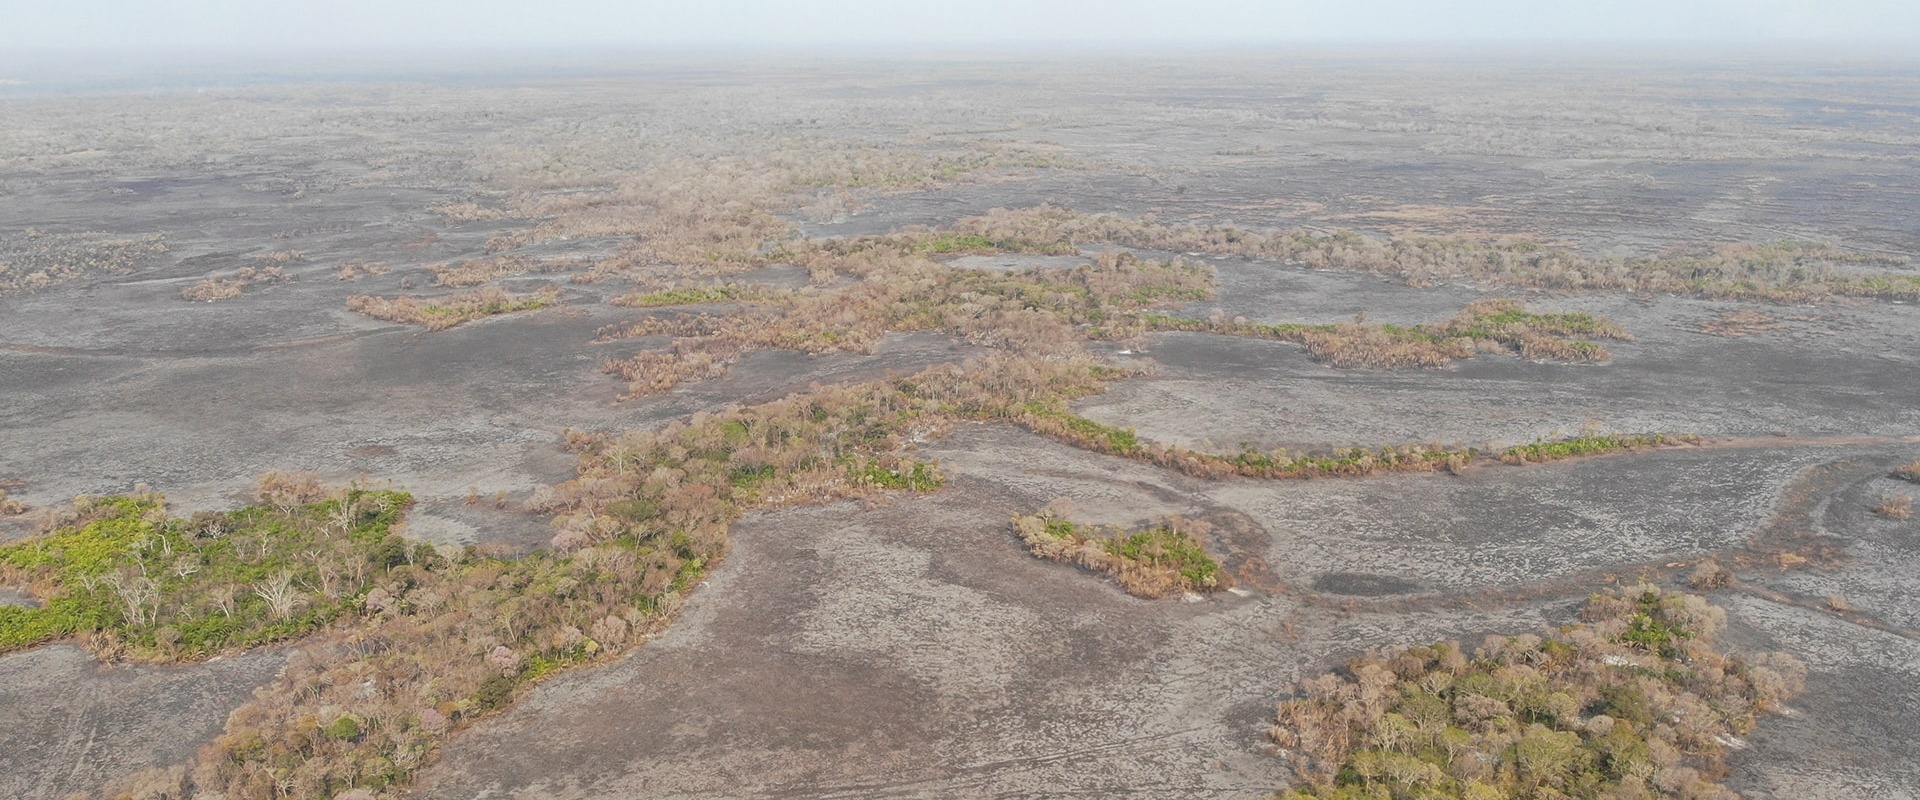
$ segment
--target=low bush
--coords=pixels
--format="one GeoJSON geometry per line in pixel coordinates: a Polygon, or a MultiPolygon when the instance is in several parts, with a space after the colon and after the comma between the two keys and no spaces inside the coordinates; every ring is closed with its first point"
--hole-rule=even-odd
{"type": "Polygon", "coordinates": [[[0,517],[21,515],[29,511],[29,506],[22,501],[11,497],[5,489],[0,489],[0,517]]]}
{"type": "Polygon", "coordinates": [[[441,331],[471,321],[498,315],[545,308],[558,302],[561,293],[555,288],[532,294],[513,294],[494,286],[479,290],[434,298],[410,296],[384,297],[354,294],[347,299],[347,309],[367,316],[390,321],[421,325],[432,331],[441,331]]]}
{"type": "Polygon", "coordinates": [[[1341,671],[1307,680],[1278,708],[1271,736],[1294,767],[1300,783],[1280,795],[1287,800],[1374,800],[1378,798],[1733,798],[1718,781],[1725,773],[1725,754],[1767,714],[1776,713],[1804,682],[1804,667],[1781,654],[1746,655],[1723,651],[1713,644],[1726,614],[1697,596],[1645,586],[1593,595],[1582,611],[1582,622],[1545,636],[1490,636],[1472,651],[1450,641],[1356,658],[1341,671]]]}
{"type": "Polygon", "coordinates": [[[1878,514],[1889,519],[1898,520],[1904,520],[1910,518],[1912,514],[1913,499],[1912,495],[1897,495],[1889,493],[1883,495],[1874,507],[1874,511],[1878,514]]]}
{"type": "Polygon", "coordinates": [[[38,608],[0,607],[0,651],[73,635],[105,636],[114,648],[142,658],[195,658],[301,636],[353,610],[390,565],[376,558],[410,499],[405,494],[354,489],[336,492],[317,502],[255,506],[224,513],[204,513],[189,519],[170,518],[160,498],[151,495],[81,500],[75,507],[76,521],[49,534],[0,548],[0,580],[26,586],[43,601],[38,608]]]}
{"type": "Polygon", "coordinates": [[[1609,320],[1584,313],[1533,313],[1514,301],[1497,299],[1472,302],[1458,315],[1442,323],[1404,326],[1355,322],[1332,324],[1254,323],[1217,316],[1207,320],[1150,314],[1137,317],[1137,328],[1115,327],[1115,333],[1146,331],[1191,331],[1293,342],[1303,345],[1311,357],[1337,367],[1438,367],[1484,352],[1503,352],[1529,359],[1574,362],[1604,361],[1611,357],[1607,350],[1592,342],[1574,336],[1620,340],[1631,339],[1625,330],[1609,320]]]}
{"type": "Polygon", "coordinates": [[[213,274],[180,292],[183,299],[196,302],[211,302],[239,297],[251,286],[260,283],[288,282],[292,279],[281,266],[258,268],[246,267],[228,275],[213,274]]]}
{"type": "Polygon", "coordinates": [[[1660,434],[1627,435],[1621,434],[1583,435],[1568,439],[1536,442],[1507,448],[1500,453],[1500,461],[1511,464],[1554,461],[1586,456],[1618,453],[1650,448],[1678,446],[1698,443],[1700,438],[1693,436],[1676,436],[1660,434]]]}
{"type": "Polygon", "coordinates": [[[761,299],[770,294],[764,290],[736,284],[715,284],[711,285],[684,286],[625,294],[617,297],[612,301],[615,305],[639,308],[706,304],[761,299]]]}
{"type": "Polygon", "coordinates": [[[1208,554],[1200,540],[1211,530],[1204,523],[1173,516],[1145,529],[1134,531],[1078,525],[1059,516],[1043,515],[1013,517],[1013,528],[1035,556],[1074,564],[1112,576],[1128,593],[1147,598],[1160,598],[1183,593],[1216,591],[1232,586],[1231,576],[1208,554]]]}

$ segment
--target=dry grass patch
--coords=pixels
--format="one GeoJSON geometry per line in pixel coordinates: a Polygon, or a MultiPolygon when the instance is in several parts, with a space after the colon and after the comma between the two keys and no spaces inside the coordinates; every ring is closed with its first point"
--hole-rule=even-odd
{"type": "Polygon", "coordinates": [[[1154,218],[1082,213],[1047,206],[1017,210],[998,209],[960,222],[956,229],[965,234],[1039,242],[1102,243],[1149,250],[1214,253],[1301,264],[1321,269],[1394,275],[1417,287],[1452,281],[1553,290],[1621,291],[1784,302],[1805,302],[1838,295],[1893,300],[1920,301],[1920,275],[1902,272],[1859,274],[1859,266],[1903,267],[1909,258],[1849,250],[1825,244],[1795,241],[1730,245],[1633,258],[1591,258],[1562,247],[1524,240],[1493,240],[1421,236],[1374,237],[1352,231],[1292,230],[1250,230],[1228,225],[1168,224],[1154,218]]]}
{"type": "Polygon", "coordinates": [[[138,239],[113,238],[104,233],[52,234],[29,228],[21,232],[0,235],[0,296],[44,290],[94,273],[127,274],[170,249],[164,237],[158,234],[138,239]]]}
{"type": "Polygon", "coordinates": [[[357,261],[340,264],[336,271],[336,279],[343,281],[356,281],[362,278],[383,275],[390,273],[392,268],[384,262],[375,262],[357,261]]]}
{"type": "Polygon", "coordinates": [[[429,208],[429,212],[441,217],[449,223],[498,220],[512,216],[507,212],[499,209],[484,207],[472,202],[438,204],[429,208]]]}
{"type": "Polygon", "coordinates": [[[1530,359],[1579,363],[1609,360],[1612,354],[1589,339],[1632,340],[1624,328],[1604,318],[1584,313],[1535,313],[1513,300],[1492,299],[1472,302],[1456,316],[1443,322],[1410,326],[1368,323],[1362,320],[1337,324],[1253,323],[1219,314],[1207,320],[1150,314],[1139,316],[1137,327],[1124,323],[1116,325],[1110,335],[1122,335],[1143,330],[1203,332],[1293,342],[1303,345],[1313,359],[1338,367],[1440,367],[1483,352],[1508,354],[1530,359]]]}
{"type": "Polygon", "coordinates": [[[0,488],[0,516],[18,516],[24,514],[29,510],[29,506],[22,501],[10,497],[8,491],[0,488]]]}
{"type": "Polygon", "coordinates": [[[588,267],[588,262],[573,260],[554,260],[546,261],[516,256],[494,256],[483,258],[470,259],[430,267],[435,285],[456,288],[464,288],[484,285],[500,279],[533,272],[550,273],[588,267]]]}
{"type": "MultiPolygon", "coordinates": [[[[770,264],[768,246],[789,240],[794,228],[781,214],[806,206],[822,195],[857,189],[887,192],[929,187],[988,170],[1051,165],[1055,160],[1046,154],[1004,145],[974,144],[939,152],[856,144],[807,142],[783,145],[746,156],[676,158],[655,163],[640,171],[562,176],[544,170],[529,179],[533,183],[504,204],[507,216],[541,220],[535,227],[496,236],[487,243],[488,251],[498,253],[564,237],[632,237],[632,242],[617,255],[594,266],[596,275],[641,274],[670,264],[690,273],[720,275],[770,264]]],[[[445,207],[451,218],[471,211],[464,207],[445,207]]]]}
{"type": "Polygon", "coordinates": [[[1912,516],[1913,504],[1913,499],[1912,495],[1884,493],[1873,508],[1874,512],[1886,518],[1896,520],[1906,520],[1912,516]]]}
{"type": "Polygon", "coordinates": [[[1582,622],[1547,635],[1489,636],[1473,650],[1448,642],[1355,658],[1344,670],[1304,681],[1293,698],[1279,704],[1271,736],[1294,766],[1301,783],[1280,795],[1287,800],[1375,800],[1387,798],[1733,798],[1722,784],[1726,754],[1767,714],[1776,713],[1803,685],[1805,667],[1783,654],[1744,655],[1716,648],[1713,637],[1725,626],[1725,612],[1697,596],[1647,586],[1593,595],[1582,611],[1582,622]]]}
{"type": "Polygon", "coordinates": [[[1730,587],[1736,580],[1734,573],[1710,557],[1698,563],[1688,576],[1687,585],[1695,590],[1715,590],[1730,587]]]}
{"type": "Polygon", "coordinates": [[[357,313],[383,320],[421,325],[432,331],[444,330],[470,321],[503,314],[534,310],[554,305],[560,299],[560,290],[551,288],[533,294],[514,294],[493,286],[480,290],[433,298],[410,296],[384,297],[354,294],[347,299],[347,308],[357,313]]]}
{"type": "Polygon", "coordinates": [[[1740,337],[1774,330],[1782,326],[1782,321],[1772,315],[1752,310],[1737,310],[1724,313],[1700,323],[1698,330],[1713,335],[1727,337],[1740,337]]]}
{"type": "Polygon", "coordinates": [[[279,250],[253,255],[252,260],[264,266],[276,266],[283,267],[291,264],[302,263],[308,259],[303,251],[288,249],[286,250],[279,250]]]}
{"type": "Polygon", "coordinates": [[[256,284],[281,283],[292,281],[292,276],[286,274],[283,268],[277,266],[261,268],[246,267],[228,275],[213,274],[181,291],[180,295],[183,299],[194,302],[211,302],[239,297],[250,287],[256,284]]]}
{"type": "Polygon", "coordinates": [[[772,298],[776,293],[766,288],[734,283],[711,283],[702,285],[685,285],[637,291],[618,296],[611,301],[614,305],[636,308],[646,308],[762,300],[772,298]]]}
{"type": "MultiPolygon", "coordinates": [[[[1211,297],[1214,275],[1210,267],[1183,259],[1148,261],[1120,252],[1102,254],[1089,265],[1010,272],[956,269],[935,262],[917,247],[918,237],[905,240],[864,240],[811,249],[809,266],[837,274],[857,274],[861,279],[841,288],[814,288],[762,296],[739,312],[727,315],[652,316],[602,332],[605,339],[666,334],[675,337],[669,347],[606,363],[605,370],[628,380],[631,397],[666,390],[685,381],[718,376],[749,351],[783,348],[811,353],[870,352],[888,332],[942,332],[987,349],[1030,354],[1078,353],[1102,323],[1136,311],[1211,297]]],[[[717,290],[693,288],[629,298],[629,302],[666,302],[713,297],[717,290]]]]}
{"type": "Polygon", "coordinates": [[[1915,461],[1901,466],[1894,470],[1893,476],[1899,479],[1920,484],[1920,460],[1915,461]]]}
{"type": "Polygon", "coordinates": [[[1145,598],[1160,598],[1194,592],[1211,592],[1232,586],[1231,576],[1205,551],[1202,541],[1211,529],[1203,522],[1173,516],[1140,531],[1077,525],[1066,518],[1044,514],[1013,517],[1013,528],[1033,554],[1041,558],[1072,563],[1113,577],[1128,593],[1145,598]]]}

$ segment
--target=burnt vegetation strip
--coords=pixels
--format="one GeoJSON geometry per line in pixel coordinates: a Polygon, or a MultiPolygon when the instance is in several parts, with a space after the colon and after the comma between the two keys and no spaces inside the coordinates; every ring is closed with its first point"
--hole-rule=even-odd
{"type": "Polygon", "coordinates": [[[1359,800],[1394,797],[1510,798],[1514,797],[1719,798],[1735,796],[1718,782],[1727,775],[1726,756],[1767,714],[1778,713],[1804,682],[1805,667],[1784,654],[1745,654],[1723,650],[1713,640],[1725,623],[1725,612],[1699,596],[1647,586],[1594,594],[1581,611],[1581,622],[1546,635],[1490,636],[1471,650],[1453,641],[1356,658],[1342,670],[1305,681],[1277,709],[1271,736],[1294,768],[1300,782],[1280,795],[1287,800],[1359,800]]]}

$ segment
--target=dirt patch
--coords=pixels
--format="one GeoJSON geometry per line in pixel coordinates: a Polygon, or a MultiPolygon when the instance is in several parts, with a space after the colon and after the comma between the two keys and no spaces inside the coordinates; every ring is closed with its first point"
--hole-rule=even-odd
{"type": "Polygon", "coordinates": [[[103,666],[74,645],[56,644],[0,657],[0,752],[6,753],[7,769],[0,771],[0,795],[23,800],[59,800],[77,792],[90,792],[105,781],[148,768],[165,768],[183,762],[221,730],[229,711],[243,703],[254,687],[265,684],[284,663],[285,653],[273,649],[201,664],[178,666],[103,666]]]}
{"type": "Polygon", "coordinates": [[[1380,596],[1415,593],[1421,588],[1418,583],[1390,576],[1345,572],[1331,572],[1314,577],[1312,588],[1318,592],[1339,595],[1364,596],[1380,596]]]}
{"type": "Polygon", "coordinates": [[[996,255],[972,255],[955,258],[945,262],[948,266],[959,269],[973,269],[1002,272],[1008,272],[1037,269],[1067,269],[1091,263],[1089,259],[1079,256],[1060,256],[1017,254],[1000,254],[996,255]]]}

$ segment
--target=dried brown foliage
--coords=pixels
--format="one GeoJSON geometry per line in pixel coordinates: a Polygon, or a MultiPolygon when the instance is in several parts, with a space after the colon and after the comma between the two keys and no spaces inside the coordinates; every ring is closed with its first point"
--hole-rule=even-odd
{"type": "Polygon", "coordinates": [[[22,501],[9,496],[8,491],[0,488],[0,516],[17,516],[25,514],[29,509],[28,505],[22,501]]]}
{"type": "Polygon", "coordinates": [[[444,330],[471,321],[502,314],[539,309],[555,304],[561,295],[558,289],[550,289],[530,294],[515,294],[496,287],[488,287],[479,290],[438,297],[352,295],[347,300],[347,308],[357,313],[383,320],[421,325],[432,331],[444,330]]]}
{"type": "Polygon", "coordinates": [[[464,260],[431,267],[435,285],[447,287],[464,288],[485,285],[500,279],[533,272],[548,273],[586,267],[586,262],[567,260],[538,260],[524,257],[508,255],[464,260]]]}
{"type": "Polygon", "coordinates": [[[1625,330],[1608,319],[1582,313],[1533,313],[1511,299],[1491,299],[1469,303],[1458,315],[1440,323],[1405,326],[1356,321],[1321,325],[1294,323],[1268,324],[1226,319],[1222,313],[1206,320],[1146,314],[1115,326],[1114,334],[1146,330],[1194,331],[1300,343],[1314,359],[1339,367],[1440,367],[1482,352],[1505,353],[1531,359],[1580,363],[1609,360],[1611,353],[1587,339],[1632,340],[1625,330]]]}
{"type": "Polygon", "coordinates": [[[1874,507],[1874,512],[1886,518],[1896,520],[1904,520],[1912,517],[1913,499],[1912,495],[1886,493],[1882,495],[1878,502],[1874,507]]]}
{"type": "Polygon", "coordinates": [[[344,281],[355,281],[365,277],[377,276],[391,273],[391,268],[384,262],[355,261],[341,264],[336,270],[336,279],[344,281]]]}
{"type": "Polygon", "coordinates": [[[998,209],[958,224],[963,233],[1039,242],[1102,243],[1159,251],[1215,253],[1302,264],[1316,268],[1394,275],[1417,287],[1450,281],[1556,290],[1627,291],[1800,303],[1836,295],[1912,301],[1920,299],[1920,277],[1906,272],[1859,273],[1855,266],[1904,266],[1908,259],[1803,242],[1727,245],[1700,252],[1645,258],[1591,258],[1566,249],[1534,242],[1410,236],[1381,239],[1350,231],[1254,231],[1227,225],[1168,224],[1151,217],[1132,218],[1109,214],[1089,215],[1046,206],[1019,210],[998,209]]]}
{"type": "Polygon", "coordinates": [[[293,278],[278,266],[258,269],[251,267],[242,268],[229,275],[213,274],[180,292],[182,299],[197,302],[210,302],[238,297],[248,288],[256,284],[286,282],[293,278]]]}
{"type": "Polygon", "coordinates": [[[528,185],[506,205],[510,216],[543,221],[531,228],[500,235],[488,242],[489,252],[504,252],[559,238],[621,237],[629,240],[618,255],[595,266],[600,275],[643,272],[668,264],[695,274],[726,274],[765,265],[765,246],[787,240],[794,230],[782,213],[803,205],[811,194],[852,189],[895,191],[929,186],[980,171],[1051,163],[1047,156],[1005,146],[978,144],[943,152],[852,144],[808,142],[761,150],[748,157],[690,156],[651,163],[646,169],[612,174],[557,174],[549,169],[527,177],[528,185]],[[579,189],[563,193],[543,191],[562,187],[579,189]]]}
{"type": "Polygon", "coordinates": [[[1698,590],[1714,590],[1730,587],[1736,579],[1734,573],[1713,559],[1705,559],[1697,564],[1689,575],[1687,582],[1689,587],[1698,590]]]}
{"type": "Polygon", "coordinates": [[[164,237],[157,235],[136,239],[115,238],[103,233],[53,234],[30,228],[20,232],[0,235],[0,295],[39,291],[95,273],[116,274],[128,273],[170,249],[164,237]]]}
{"type": "Polygon", "coordinates": [[[269,471],[255,479],[254,500],[263,505],[289,507],[318,502],[329,497],[332,492],[318,474],[308,471],[269,471]]]}
{"type": "Polygon", "coordinates": [[[1213,275],[1209,267],[1184,260],[1148,262],[1123,253],[1105,253],[1085,266],[1006,273],[949,268],[915,252],[913,243],[874,240],[831,257],[816,250],[816,263],[829,263],[833,271],[862,273],[867,277],[843,288],[814,288],[767,296],[737,313],[721,316],[648,317],[630,325],[603,332],[606,337],[674,336],[667,347],[606,364],[606,370],[627,379],[633,397],[663,391],[686,381],[720,375],[748,351],[776,348],[815,353],[870,352],[887,332],[940,331],[990,349],[1033,354],[1078,352],[1088,333],[1077,326],[1150,307],[1211,296],[1213,275]]]}
{"type": "Polygon", "coordinates": [[[1740,337],[1774,330],[1781,326],[1781,321],[1772,315],[1752,310],[1737,310],[1718,315],[1701,323],[1698,330],[1713,335],[1727,337],[1740,337]]]}

